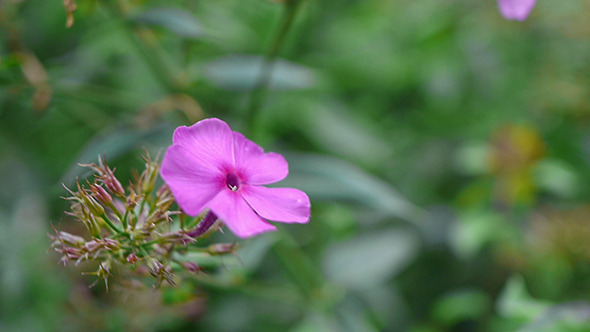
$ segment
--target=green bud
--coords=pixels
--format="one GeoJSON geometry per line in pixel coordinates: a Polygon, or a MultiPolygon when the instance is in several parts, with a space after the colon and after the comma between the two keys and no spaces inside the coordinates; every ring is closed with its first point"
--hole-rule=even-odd
{"type": "MultiPolygon", "coordinates": [[[[95,238],[100,238],[100,227],[96,217],[92,215],[87,219],[83,221],[88,230],[91,236],[95,238]]],[[[101,221],[104,223],[104,220],[101,221]]]]}
{"type": "Polygon", "coordinates": [[[149,162],[147,163],[146,164],[146,170],[143,172],[142,177],[142,191],[144,194],[148,194],[152,192],[153,191],[155,187],[155,183],[158,175],[159,165],[154,163],[149,162]]]}

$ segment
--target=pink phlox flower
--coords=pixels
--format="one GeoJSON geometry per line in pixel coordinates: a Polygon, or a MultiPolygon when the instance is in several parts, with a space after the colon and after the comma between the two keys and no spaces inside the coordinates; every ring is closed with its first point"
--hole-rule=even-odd
{"type": "Polygon", "coordinates": [[[520,21],[524,21],[529,15],[535,6],[537,0],[498,0],[498,5],[501,15],[507,19],[520,21]]]}
{"type": "Polygon", "coordinates": [[[173,136],[173,145],[169,147],[162,161],[161,176],[168,185],[178,204],[187,215],[196,216],[207,208],[221,219],[232,232],[242,238],[248,237],[276,229],[268,220],[287,223],[308,223],[310,216],[310,200],[304,192],[291,188],[269,188],[262,186],[284,179],[288,173],[288,165],[283,156],[276,153],[265,153],[263,149],[237,132],[233,132],[225,122],[215,118],[210,118],[198,122],[190,127],[182,126],[176,129],[173,136]]]}

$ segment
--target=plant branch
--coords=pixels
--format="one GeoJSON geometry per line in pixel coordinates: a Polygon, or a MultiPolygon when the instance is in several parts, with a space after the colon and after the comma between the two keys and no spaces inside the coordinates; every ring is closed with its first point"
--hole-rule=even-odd
{"type": "Polygon", "coordinates": [[[109,10],[112,16],[120,20],[123,24],[125,32],[130,42],[137,50],[148,66],[152,73],[156,78],[163,89],[170,93],[176,93],[180,90],[178,85],[175,81],[168,67],[161,57],[152,49],[148,48],[145,44],[137,35],[135,31],[137,27],[135,23],[129,20],[119,5],[118,1],[110,0],[103,1],[109,10]]]}
{"type": "Polygon", "coordinates": [[[251,135],[255,134],[257,120],[260,109],[267,96],[272,76],[272,72],[274,67],[276,58],[285,40],[286,36],[292,25],[298,8],[302,0],[286,0],[280,28],[265,58],[261,68],[256,82],[250,95],[246,111],[246,116],[247,132],[251,135]]]}

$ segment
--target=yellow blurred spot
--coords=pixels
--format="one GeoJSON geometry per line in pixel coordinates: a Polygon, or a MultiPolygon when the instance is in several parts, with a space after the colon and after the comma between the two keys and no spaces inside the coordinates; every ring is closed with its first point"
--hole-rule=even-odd
{"type": "Polygon", "coordinates": [[[190,123],[194,123],[203,118],[204,116],[204,112],[198,102],[190,96],[185,94],[177,94],[168,96],[158,101],[147,106],[140,111],[136,119],[139,126],[149,126],[155,122],[165,113],[169,111],[179,110],[183,112],[190,123]]]}
{"type": "Polygon", "coordinates": [[[40,111],[44,110],[50,103],[52,96],[52,90],[48,82],[48,76],[43,66],[33,53],[26,52],[20,52],[18,55],[20,60],[21,68],[24,76],[28,83],[35,87],[35,92],[32,100],[34,110],[40,111]]]}
{"type": "Polygon", "coordinates": [[[529,240],[529,248],[533,253],[542,255],[551,254],[563,255],[569,261],[590,261],[590,227],[588,227],[588,220],[590,220],[590,207],[584,206],[578,208],[566,210],[545,210],[533,216],[528,236],[529,240]]]}
{"type": "Polygon", "coordinates": [[[533,179],[533,168],[545,153],[545,144],[537,131],[529,126],[509,124],[499,128],[492,138],[490,152],[488,160],[488,165],[490,172],[496,177],[496,200],[500,203],[510,205],[518,203],[530,203],[534,199],[535,189],[535,185],[533,179]]]}
{"type": "Polygon", "coordinates": [[[63,0],[64,7],[66,11],[67,18],[66,25],[67,28],[71,28],[73,26],[74,22],[74,12],[75,12],[77,8],[77,3],[76,5],[75,0],[63,0]]]}

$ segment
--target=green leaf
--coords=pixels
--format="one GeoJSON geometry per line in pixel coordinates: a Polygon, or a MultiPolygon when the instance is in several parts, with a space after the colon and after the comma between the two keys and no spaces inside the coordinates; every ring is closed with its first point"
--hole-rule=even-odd
{"type": "Polygon", "coordinates": [[[162,142],[171,141],[173,129],[170,125],[163,123],[162,124],[148,129],[137,129],[126,126],[118,126],[110,128],[100,135],[91,140],[82,151],[76,159],[76,160],[65,173],[60,181],[68,186],[73,183],[77,177],[81,177],[90,171],[86,168],[80,167],[78,163],[91,163],[96,162],[99,155],[104,155],[109,159],[116,158],[135,149],[142,147],[151,142],[158,146],[162,146],[162,142]]]}
{"type": "Polygon", "coordinates": [[[538,332],[536,331],[549,332],[557,331],[564,332],[585,332],[590,331],[590,304],[586,302],[580,301],[576,302],[566,303],[553,306],[546,310],[530,324],[527,325],[518,331],[521,332],[538,332]]]}
{"type": "Polygon", "coordinates": [[[467,175],[479,175],[484,174],[489,171],[488,158],[490,153],[488,144],[485,142],[471,142],[461,147],[457,152],[455,159],[455,165],[458,170],[467,175]]]}
{"type": "Polygon", "coordinates": [[[197,19],[192,13],[178,8],[166,7],[161,7],[148,10],[134,17],[134,20],[148,25],[152,25],[164,27],[181,37],[189,39],[199,39],[205,35],[204,31],[197,19]]]}
{"type": "Polygon", "coordinates": [[[513,319],[522,320],[526,322],[530,322],[537,317],[550,306],[550,302],[535,299],[529,294],[526,288],[524,279],[519,275],[513,275],[507,282],[497,301],[497,310],[500,315],[506,318],[513,319]]]}
{"type": "Polygon", "coordinates": [[[354,165],[337,158],[319,155],[301,154],[290,154],[288,158],[290,166],[290,176],[281,182],[280,186],[287,187],[291,186],[304,190],[312,199],[343,200],[359,203],[381,212],[385,215],[399,218],[409,221],[418,223],[423,221],[425,212],[408,201],[392,187],[381,179],[371,175],[354,165]]]}
{"type": "Polygon", "coordinates": [[[590,317],[590,304],[584,301],[572,302],[552,305],[549,301],[535,299],[527,292],[523,278],[519,275],[515,275],[509,279],[497,302],[497,309],[500,315],[508,319],[520,321],[523,325],[518,331],[521,332],[551,332],[555,331],[564,332],[580,332],[589,331],[590,317]]]}
{"type": "Polygon", "coordinates": [[[538,185],[543,189],[558,196],[566,198],[570,198],[576,195],[579,190],[580,179],[570,165],[562,161],[554,159],[544,160],[537,165],[535,169],[535,175],[538,185]]]}
{"type": "MultiPolygon", "coordinates": [[[[246,91],[255,88],[260,76],[264,61],[264,57],[249,55],[230,55],[213,61],[205,66],[205,76],[220,88],[231,90],[246,91]]],[[[279,59],[273,64],[269,88],[275,90],[285,90],[302,89],[307,88],[315,84],[316,80],[316,75],[311,69],[295,63],[285,60],[279,59]]]]}
{"type": "Polygon", "coordinates": [[[299,127],[310,139],[323,148],[351,160],[357,161],[363,165],[382,165],[390,159],[393,154],[392,146],[376,133],[372,122],[364,121],[363,117],[351,111],[343,104],[333,101],[325,101],[320,103],[298,104],[297,108],[291,116],[301,120],[299,127]]]}
{"type": "Polygon", "coordinates": [[[459,257],[466,258],[470,258],[474,256],[487,245],[498,239],[505,238],[510,230],[506,227],[507,225],[501,216],[486,210],[477,210],[473,211],[465,211],[459,215],[458,219],[454,223],[450,233],[451,243],[452,248],[459,257]]]}
{"type": "Polygon", "coordinates": [[[323,266],[326,276],[334,282],[342,286],[359,289],[370,288],[383,283],[403,270],[412,260],[415,256],[419,247],[419,243],[415,234],[409,231],[398,228],[390,228],[381,231],[362,234],[352,239],[335,244],[328,248],[323,260],[323,266]]]}
{"type": "Polygon", "coordinates": [[[476,319],[482,316],[490,309],[491,303],[490,298],[483,291],[477,290],[461,290],[446,295],[435,303],[433,314],[436,320],[446,323],[446,325],[451,326],[465,320],[476,319]]]}

